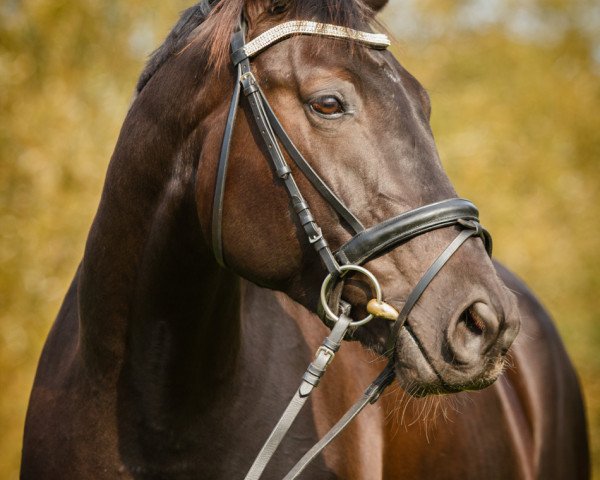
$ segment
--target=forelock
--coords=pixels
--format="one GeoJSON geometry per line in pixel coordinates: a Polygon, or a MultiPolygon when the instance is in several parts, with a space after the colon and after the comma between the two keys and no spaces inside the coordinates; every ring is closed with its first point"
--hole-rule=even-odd
{"type": "MultiPolygon", "coordinates": [[[[220,69],[228,60],[231,35],[237,26],[243,10],[266,3],[262,0],[221,0],[214,3],[209,12],[204,3],[200,2],[184,11],[179,20],[164,42],[151,56],[138,81],[136,90],[138,95],[151,78],[170,57],[179,53],[197,39],[201,37],[207,51],[206,64],[208,68],[220,69]]],[[[279,0],[276,5],[285,7],[284,21],[292,19],[317,21],[362,30],[372,20],[373,12],[360,0],[279,0]]]]}

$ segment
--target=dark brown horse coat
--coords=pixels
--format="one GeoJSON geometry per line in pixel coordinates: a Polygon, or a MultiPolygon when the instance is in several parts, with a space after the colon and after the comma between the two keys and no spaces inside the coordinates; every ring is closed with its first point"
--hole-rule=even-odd
{"type": "MultiPolygon", "coordinates": [[[[138,403],[131,399],[124,379],[119,379],[115,392],[83,381],[76,325],[68,318],[77,298],[72,288],[43,354],[31,402],[22,471],[23,478],[241,478],[297,385],[297,378],[326,331],[315,316],[285,297],[243,281],[241,301],[245,312],[240,320],[246,325],[239,352],[250,352],[264,346],[264,358],[240,355],[235,373],[219,380],[217,371],[193,373],[193,361],[179,375],[189,379],[178,382],[158,374],[160,359],[151,371],[158,378],[149,380],[149,399],[138,403]],[[187,398],[187,410],[180,405],[181,397],[187,398]],[[268,358],[278,358],[276,367],[268,358]],[[160,388],[168,382],[168,393],[160,388]]],[[[458,399],[441,397],[438,412],[428,412],[427,399],[399,401],[404,394],[392,387],[375,406],[366,410],[308,471],[304,478],[509,479],[558,479],[587,478],[588,463],[585,427],[578,384],[555,330],[541,306],[519,281],[502,269],[502,277],[518,294],[523,321],[522,332],[511,350],[512,364],[494,385],[482,391],[457,394],[458,399]],[[422,420],[436,415],[436,422],[428,425],[422,420]]],[[[266,478],[280,478],[300,455],[339,418],[381,368],[382,362],[355,342],[344,346],[312,401],[277,454],[266,478]]],[[[226,362],[233,345],[209,331],[210,342],[198,343],[198,356],[204,349],[226,362]]],[[[167,336],[154,339],[153,349],[174,341],[167,336]]]]}
{"type": "MultiPolygon", "coordinates": [[[[228,31],[243,5],[235,1],[221,4],[205,23],[201,8],[189,9],[141,78],[138,96],[126,118],[107,176],[102,199],[87,242],[85,254],[45,345],[32,391],[24,436],[22,479],[241,479],[297,386],[301,374],[327,330],[312,312],[324,271],[292,221],[285,195],[272,176],[244,108],[236,126],[225,206],[224,245],[230,271],[215,264],[207,239],[216,164],[232,80],[226,66],[207,57],[212,32],[228,31]]],[[[444,268],[417,305],[395,352],[399,385],[395,384],[310,466],[302,478],[401,479],[572,479],[589,477],[586,427],[578,381],[549,317],[525,286],[506,270],[490,263],[480,242],[472,239],[444,268]],[[484,350],[477,346],[483,330],[467,324],[465,314],[475,302],[486,303],[497,319],[493,340],[484,350]],[[455,330],[471,360],[460,363],[443,355],[455,339],[446,335],[455,330]],[[429,393],[481,388],[495,379],[506,362],[505,372],[485,390],[440,397],[415,398],[429,393]],[[519,316],[522,329],[505,363],[505,347],[517,333],[519,316]]],[[[427,202],[456,195],[440,167],[428,124],[429,104],[423,88],[386,53],[350,52],[344,43],[330,40],[322,50],[314,39],[294,39],[279,44],[254,64],[275,108],[296,141],[337,193],[369,224],[427,202]],[[311,102],[322,93],[344,97],[346,111],[340,119],[317,117],[310,109],[311,102]]],[[[280,478],[354,401],[386,362],[379,355],[390,328],[377,319],[357,335],[360,342],[347,342],[265,473],[265,478],[280,478]]],[[[388,299],[401,299],[453,232],[432,232],[366,265],[380,277],[388,299]]],[[[309,17],[358,27],[363,20],[354,2],[336,1],[329,10],[319,2],[256,2],[245,2],[251,37],[286,18],[309,17]]],[[[298,181],[334,245],[348,236],[329,207],[301,176],[298,181]]],[[[360,288],[347,292],[348,299],[361,304],[360,288]]]]}

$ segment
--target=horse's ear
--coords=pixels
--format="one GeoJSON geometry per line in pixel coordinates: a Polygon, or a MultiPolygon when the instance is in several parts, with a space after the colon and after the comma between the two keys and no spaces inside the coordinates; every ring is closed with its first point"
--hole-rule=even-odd
{"type": "Polygon", "coordinates": [[[388,2],[388,0],[363,0],[366,5],[373,11],[375,12],[379,12],[388,2]]]}

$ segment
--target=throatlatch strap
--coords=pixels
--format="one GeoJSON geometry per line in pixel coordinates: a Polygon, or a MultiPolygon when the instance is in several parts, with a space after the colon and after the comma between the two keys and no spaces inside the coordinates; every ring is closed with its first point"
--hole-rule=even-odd
{"type": "MultiPolygon", "coordinates": [[[[235,82],[226,121],[221,144],[221,152],[219,156],[219,164],[217,167],[217,176],[215,184],[215,194],[213,198],[212,223],[211,227],[212,231],[211,241],[215,258],[221,267],[225,267],[225,261],[223,253],[223,200],[225,196],[225,182],[227,179],[227,165],[229,162],[229,151],[231,147],[231,140],[237,114],[238,106],[240,102],[241,81],[243,70],[243,65],[235,65],[235,82]]],[[[233,35],[231,39],[231,47],[234,51],[244,45],[245,41],[244,37],[245,26],[245,22],[241,21],[238,29],[233,35]]],[[[211,2],[207,0],[206,4],[209,11],[211,7],[211,2]]]]}
{"type": "MultiPolygon", "coordinates": [[[[225,266],[222,241],[222,222],[224,195],[231,140],[232,138],[239,101],[241,86],[240,80],[242,73],[242,69],[240,65],[235,66],[235,84],[233,93],[228,112],[221,148],[216,179],[215,191],[213,199],[212,222],[212,243],[213,253],[218,263],[223,267],[225,266]]],[[[242,30],[233,35],[232,46],[244,42],[242,30]]]]}

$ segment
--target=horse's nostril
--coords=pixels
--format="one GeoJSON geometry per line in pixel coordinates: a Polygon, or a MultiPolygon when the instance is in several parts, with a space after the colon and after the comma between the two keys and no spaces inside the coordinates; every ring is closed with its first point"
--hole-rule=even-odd
{"type": "Polygon", "coordinates": [[[465,364],[474,364],[479,361],[494,344],[497,338],[499,330],[499,318],[495,311],[485,303],[481,302],[476,302],[466,309],[459,317],[456,322],[451,325],[448,332],[448,346],[452,354],[452,358],[454,362],[465,364]]]}
{"type": "Polygon", "coordinates": [[[467,329],[468,330],[475,335],[482,335],[486,328],[485,323],[477,313],[474,309],[470,308],[463,312],[460,321],[464,322],[467,329]]]}
{"type": "Polygon", "coordinates": [[[499,328],[499,318],[497,312],[486,303],[481,302],[477,302],[472,305],[467,310],[472,321],[476,327],[482,334],[486,333],[486,336],[495,337],[499,328]]]}

